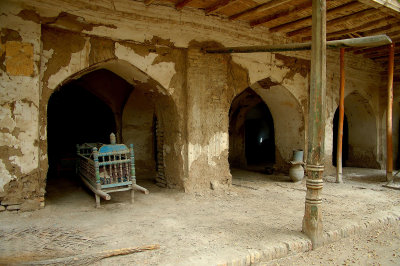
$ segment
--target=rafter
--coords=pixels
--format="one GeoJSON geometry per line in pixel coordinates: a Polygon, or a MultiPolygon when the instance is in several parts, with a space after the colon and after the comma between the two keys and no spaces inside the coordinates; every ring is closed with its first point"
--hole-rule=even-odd
{"type": "Polygon", "coordinates": [[[234,20],[238,19],[246,15],[257,12],[264,12],[276,7],[280,5],[282,5],[292,1],[293,0],[273,0],[266,3],[258,5],[258,6],[245,10],[237,14],[230,16],[229,19],[234,20]]]}
{"type": "MultiPolygon", "coordinates": [[[[382,46],[378,47],[368,48],[365,49],[354,51],[354,54],[363,54],[375,52],[381,51],[385,51],[389,49],[388,48],[387,46],[382,46]]],[[[395,48],[396,46],[395,50],[399,50],[400,52],[400,47],[398,47],[399,43],[395,43],[395,48]]]]}
{"type": "MultiPolygon", "coordinates": [[[[381,57],[388,56],[389,54],[389,50],[385,51],[382,51],[374,53],[371,53],[363,55],[364,57],[368,58],[372,58],[372,59],[381,57]]],[[[399,50],[396,50],[395,53],[399,54],[399,50]]]]}
{"type": "Polygon", "coordinates": [[[144,2],[146,6],[150,5],[156,0],[145,0],[144,2]]]}
{"type": "Polygon", "coordinates": [[[398,22],[393,24],[392,24],[381,27],[374,29],[363,32],[364,36],[377,34],[388,32],[387,31],[392,29],[398,26],[400,26],[400,22],[398,22]]]}
{"type": "MultiPolygon", "coordinates": [[[[327,22],[327,26],[332,27],[339,24],[346,22],[351,19],[356,18],[359,20],[372,14],[377,12],[377,10],[373,8],[369,8],[352,14],[341,17],[328,21],[327,22]]],[[[303,28],[294,31],[288,32],[286,35],[290,37],[303,34],[310,34],[311,32],[311,26],[303,28]]]]}
{"type": "MultiPolygon", "coordinates": [[[[272,32],[285,31],[289,31],[295,28],[298,28],[303,27],[306,25],[311,25],[312,16],[308,16],[303,18],[290,22],[270,28],[269,31],[272,32]]],[[[332,15],[353,9],[354,8],[360,7],[361,4],[357,2],[352,2],[345,4],[331,9],[327,11],[327,19],[329,19],[332,15]]]]}
{"type": "Polygon", "coordinates": [[[288,9],[279,13],[272,14],[250,22],[251,27],[252,26],[255,26],[281,18],[286,16],[295,14],[295,13],[310,9],[312,5],[312,2],[306,2],[301,5],[297,6],[293,9],[288,9]]]}
{"type": "Polygon", "coordinates": [[[213,4],[213,5],[206,8],[205,11],[206,14],[209,14],[217,12],[223,8],[238,1],[239,0],[220,0],[213,4]]]}
{"type": "MultiPolygon", "coordinates": [[[[374,27],[382,23],[389,23],[395,19],[393,18],[389,18],[385,17],[369,22],[365,23],[357,27],[332,32],[328,32],[327,34],[327,38],[330,39],[337,37],[343,36],[343,35],[351,33],[360,31],[374,27]]],[[[302,39],[304,41],[306,41],[311,40],[311,36],[307,36],[302,39]]]]}
{"type": "Polygon", "coordinates": [[[186,5],[193,1],[194,0],[182,0],[178,2],[175,6],[176,9],[179,10],[183,9],[186,5]]]}

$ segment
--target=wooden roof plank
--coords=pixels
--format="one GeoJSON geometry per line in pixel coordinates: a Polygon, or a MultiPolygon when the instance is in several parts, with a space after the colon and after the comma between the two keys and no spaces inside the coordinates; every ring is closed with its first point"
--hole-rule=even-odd
{"type": "MultiPolygon", "coordinates": [[[[351,19],[355,18],[359,20],[376,12],[377,12],[377,10],[373,8],[369,8],[352,14],[341,17],[328,21],[327,22],[327,26],[331,27],[345,22],[351,19]]],[[[311,26],[303,28],[293,31],[287,33],[287,36],[292,37],[298,35],[306,34],[310,34],[311,32],[311,26]]]]}
{"type": "MultiPolygon", "coordinates": [[[[311,25],[312,16],[308,16],[303,18],[290,22],[270,28],[269,31],[272,32],[285,31],[289,31],[293,29],[294,28],[302,27],[305,25],[311,25]]],[[[361,5],[361,4],[357,2],[351,2],[331,9],[327,11],[327,19],[328,19],[333,15],[346,11],[348,12],[350,10],[354,8],[362,6],[361,5]]]]}
{"type": "Polygon", "coordinates": [[[243,11],[237,14],[233,15],[228,18],[231,20],[235,20],[241,18],[246,15],[257,12],[265,12],[269,10],[278,6],[286,4],[292,1],[293,0],[272,0],[268,2],[267,2],[254,7],[243,11]]]}
{"type": "Polygon", "coordinates": [[[150,5],[156,0],[145,0],[144,2],[146,6],[150,5]]]}
{"type": "Polygon", "coordinates": [[[370,35],[378,34],[387,32],[388,31],[398,26],[400,26],[400,22],[395,23],[391,24],[381,27],[370,30],[362,32],[365,36],[370,35]]]}
{"type": "Polygon", "coordinates": [[[400,3],[395,1],[381,0],[356,0],[368,6],[376,8],[389,15],[393,16],[397,18],[400,18],[400,3]]]}
{"type": "Polygon", "coordinates": [[[213,5],[206,8],[205,11],[206,14],[210,14],[215,13],[224,8],[238,1],[239,0],[220,0],[213,4],[213,5]]]}
{"type": "MultiPolygon", "coordinates": [[[[353,28],[349,28],[337,31],[332,31],[327,33],[327,38],[331,39],[336,37],[340,37],[346,34],[352,33],[367,29],[376,27],[378,25],[383,23],[387,23],[393,20],[395,18],[389,18],[385,17],[383,18],[379,18],[379,19],[368,22],[361,25],[353,28]]],[[[301,40],[306,41],[311,40],[311,36],[306,36],[301,40]]]]}
{"type": "Polygon", "coordinates": [[[195,0],[182,0],[178,2],[175,6],[176,9],[179,10],[183,9],[186,5],[195,0]]]}
{"type": "Polygon", "coordinates": [[[300,12],[310,9],[312,5],[312,2],[306,2],[301,5],[297,6],[293,9],[288,9],[283,11],[279,13],[272,14],[261,18],[250,22],[251,27],[252,26],[255,26],[278,19],[283,17],[288,16],[294,13],[300,12]]]}

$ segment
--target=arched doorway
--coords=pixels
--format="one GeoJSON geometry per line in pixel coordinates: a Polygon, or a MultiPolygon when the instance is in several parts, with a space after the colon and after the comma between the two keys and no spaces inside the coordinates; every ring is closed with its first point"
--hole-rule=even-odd
{"type": "MultiPolygon", "coordinates": [[[[343,167],[347,166],[346,163],[348,159],[349,144],[348,131],[348,122],[346,114],[344,114],[343,127],[342,151],[342,165],[343,167]]],[[[337,143],[338,133],[339,115],[339,111],[338,107],[334,114],[333,123],[333,137],[332,158],[332,162],[333,166],[337,166],[337,143]]]]}
{"type": "Polygon", "coordinates": [[[378,142],[377,138],[378,134],[377,131],[376,118],[373,110],[367,99],[358,92],[354,91],[345,98],[345,110],[348,122],[348,155],[347,166],[355,167],[374,168],[379,168],[380,166],[377,160],[377,148],[378,142]]]}
{"type": "Polygon", "coordinates": [[[98,69],[68,82],[55,90],[49,98],[47,110],[47,145],[49,168],[47,176],[47,199],[53,202],[68,198],[67,194],[70,193],[75,197],[82,197],[82,195],[76,192],[82,185],[75,173],[76,145],[84,143],[110,143],[110,133],[115,133],[120,141],[121,123],[121,115],[124,104],[128,95],[132,91],[133,87],[123,79],[109,70],[103,69],[98,69]]]}
{"type": "Polygon", "coordinates": [[[274,124],[272,116],[267,106],[261,98],[250,87],[236,97],[232,102],[229,114],[229,160],[231,167],[241,168],[253,170],[264,171],[272,168],[275,161],[275,141],[274,124]]]}

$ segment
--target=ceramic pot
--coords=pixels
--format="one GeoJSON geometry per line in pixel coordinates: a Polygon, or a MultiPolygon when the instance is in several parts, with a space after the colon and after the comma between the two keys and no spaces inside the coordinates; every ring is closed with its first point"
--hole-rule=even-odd
{"type": "Polygon", "coordinates": [[[304,169],[302,165],[300,164],[294,164],[289,170],[289,176],[293,182],[298,182],[302,180],[304,176],[304,169]]]}

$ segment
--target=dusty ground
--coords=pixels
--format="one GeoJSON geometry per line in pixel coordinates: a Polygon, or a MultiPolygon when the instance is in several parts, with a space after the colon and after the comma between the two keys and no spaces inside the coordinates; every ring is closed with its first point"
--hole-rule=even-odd
{"type": "MultiPolygon", "coordinates": [[[[97,264],[178,265],[211,265],[246,256],[251,251],[264,249],[283,241],[305,239],[304,235],[300,232],[304,212],[305,182],[290,183],[288,177],[281,175],[266,175],[238,170],[231,170],[234,178],[232,187],[227,191],[212,191],[207,194],[189,195],[178,191],[159,188],[150,183],[137,182],[150,190],[150,195],[136,193],[134,205],[129,204],[129,193],[112,194],[112,200],[108,202],[103,201],[100,209],[94,209],[94,196],[76,181],[57,180],[48,185],[48,194],[45,209],[33,212],[21,213],[0,212],[0,263],[36,260],[119,248],[158,244],[162,247],[158,250],[106,259],[97,264]]],[[[384,171],[364,169],[345,169],[345,184],[336,184],[333,177],[326,177],[323,194],[324,231],[337,229],[351,223],[361,223],[392,212],[400,213],[400,200],[399,191],[382,187],[384,179],[384,171]]]]}
{"type": "Polygon", "coordinates": [[[395,226],[386,226],[380,229],[368,231],[361,234],[350,237],[312,251],[264,263],[259,263],[260,266],[299,265],[372,265],[400,265],[400,225],[395,226]]]}

